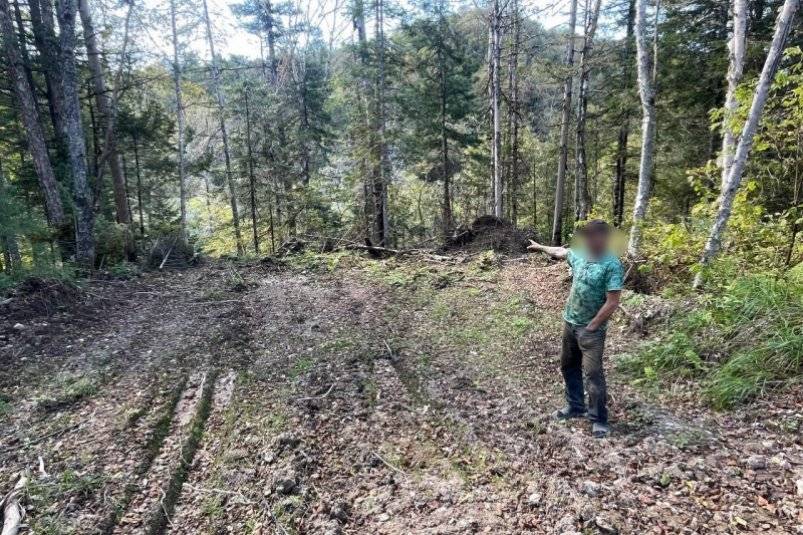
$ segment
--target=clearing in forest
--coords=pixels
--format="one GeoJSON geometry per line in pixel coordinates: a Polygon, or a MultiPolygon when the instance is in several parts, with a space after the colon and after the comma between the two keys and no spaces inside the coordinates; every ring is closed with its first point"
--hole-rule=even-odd
{"type": "Polygon", "coordinates": [[[560,310],[568,285],[565,266],[477,253],[428,258],[372,260],[345,253],[294,255],[281,262],[211,263],[188,270],[146,275],[131,281],[92,281],[79,300],[33,313],[13,309],[0,325],[3,369],[0,373],[0,481],[9,491],[18,472],[28,469],[25,521],[33,534],[236,533],[384,534],[547,533],[800,533],[803,517],[800,492],[803,464],[801,394],[792,391],[726,414],[705,410],[692,389],[645,390],[632,387],[616,369],[616,359],[638,342],[621,315],[612,327],[608,358],[613,432],[608,440],[591,439],[586,422],[555,423],[547,415],[563,402],[558,365],[560,310]]]}

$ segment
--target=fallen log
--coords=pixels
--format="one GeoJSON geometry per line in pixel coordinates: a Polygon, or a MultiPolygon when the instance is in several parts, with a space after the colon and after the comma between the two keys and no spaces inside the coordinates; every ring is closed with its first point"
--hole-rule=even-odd
{"type": "Polygon", "coordinates": [[[27,483],[27,475],[21,473],[12,491],[7,494],[0,505],[2,505],[3,517],[3,525],[1,535],[18,535],[22,519],[24,518],[25,512],[20,503],[20,497],[27,483]]]}

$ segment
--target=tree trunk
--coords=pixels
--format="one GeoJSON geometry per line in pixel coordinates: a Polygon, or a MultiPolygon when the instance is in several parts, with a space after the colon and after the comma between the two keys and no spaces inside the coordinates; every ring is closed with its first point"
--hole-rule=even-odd
{"type": "Polygon", "coordinates": [[[495,216],[501,218],[503,214],[503,189],[501,169],[502,164],[501,157],[501,115],[500,111],[501,89],[500,81],[501,45],[501,9],[499,0],[493,0],[490,22],[490,85],[492,120],[492,140],[493,210],[495,216]]]}
{"type": "MultiPolygon", "coordinates": [[[[0,247],[2,247],[3,259],[3,270],[8,274],[12,274],[20,268],[21,264],[21,258],[17,241],[17,237],[11,233],[4,233],[0,228],[0,247]]],[[[6,194],[5,190],[6,186],[5,176],[0,161],[0,194],[6,194]]]]}
{"type": "Polygon", "coordinates": [[[376,40],[378,48],[378,64],[376,98],[377,119],[376,132],[377,136],[375,162],[376,168],[374,186],[375,232],[375,243],[383,247],[389,245],[389,222],[387,189],[388,185],[389,166],[386,137],[385,87],[386,83],[385,76],[385,48],[384,25],[384,0],[376,0],[375,6],[376,16],[376,40]]]}
{"type": "Polygon", "coordinates": [[[177,15],[176,0],[170,0],[170,8],[173,55],[173,65],[172,63],[174,92],[176,103],[177,138],[177,152],[179,183],[180,229],[182,240],[187,240],[187,224],[186,203],[187,199],[186,184],[185,144],[185,121],[182,88],[181,86],[182,76],[179,54],[177,24],[177,15]]]}
{"type": "Polygon", "coordinates": [[[95,252],[94,229],[94,214],[91,190],[87,179],[86,148],[80,109],[78,74],[75,56],[76,37],[75,32],[77,0],[60,0],[57,11],[60,31],[62,88],[65,106],[65,116],[68,162],[73,184],[73,198],[75,212],[76,263],[85,269],[90,270],[94,268],[95,252]]]}
{"type": "Polygon", "coordinates": [[[145,237],[144,216],[143,212],[142,189],[142,185],[139,154],[138,139],[136,134],[133,139],[133,147],[135,162],[135,168],[137,184],[137,194],[138,212],[140,232],[141,237],[145,237]]]}
{"type": "Polygon", "coordinates": [[[776,73],[799,5],[799,0],[785,0],[776,21],[774,34],[753,98],[748,116],[741,132],[725,187],[719,196],[719,208],[700,260],[700,270],[695,277],[694,286],[699,287],[703,281],[703,273],[721,249],[723,236],[731,213],[734,199],[740,185],[754,137],[776,73]]]}
{"type": "Polygon", "coordinates": [[[24,72],[22,59],[15,36],[8,0],[0,0],[0,32],[2,32],[3,46],[7,59],[8,68],[12,83],[14,93],[19,105],[19,111],[29,150],[31,154],[34,168],[44,197],[46,214],[49,224],[54,227],[60,229],[66,224],[66,218],[62,202],[59,193],[59,187],[56,180],[46,144],[44,130],[40,122],[35,103],[33,89],[29,84],[24,72]]]}
{"type": "Polygon", "coordinates": [[[519,112],[519,88],[518,63],[520,42],[520,16],[518,0],[513,0],[511,9],[512,25],[512,38],[509,62],[510,92],[510,115],[511,123],[510,175],[509,180],[510,218],[513,225],[517,226],[518,213],[519,165],[519,125],[520,121],[519,112]]]}
{"type": "MultiPolygon", "coordinates": [[[[98,122],[101,126],[100,130],[108,141],[102,152],[106,152],[111,173],[115,202],[116,221],[126,225],[130,224],[128,203],[123,175],[118,154],[112,116],[112,104],[109,98],[105,81],[101,59],[101,53],[98,45],[89,7],[88,0],[79,0],[79,9],[83,30],[83,34],[87,52],[87,56],[96,108],[99,115],[98,122]]],[[[96,174],[100,175],[99,168],[96,174]]]]}
{"type": "MultiPolygon", "coordinates": [[[[446,67],[443,48],[442,42],[438,49],[438,69],[440,88],[440,126],[441,148],[441,158],[443,189],[442,210],[443,236],[448,236],[453,228],[452,201],[450,187],[450,171],[448,149],[447,114],[448,93],[446,79],[446,67]]],[[[444,0],[438,3],[439,33],[442,40],[447,33],[444,0]]]]}
{"type": "Polygon", "coordinates": [[[226,179],[229,192],[232,215],[237,251],[237,255],[242,255],[244,251],[240,227],[237,198],[231,168],[230,153],[225,118],[225,103],[223,93],[220,84],[220,73],[218,59],[215,50],[207,1],[203,0],[204,17],[206,29],[206,33],[212,64],[212,74],[213,92],[216,96],[219,118],[219,123],[223,145],[226,179]]]}
{"type": "Polygon", "coordinates": [[[647,0],[637,0],[636,5],[635,28],[635,36],[637,52],[637,70],[638,86],[642,109],[642,138],[639,171],[639,179],[633,213],[633,218],[628,247],[628,255],[632,257],[638,257],[641,242],[642,226],[647,210],[652,183],[652,174],[655,131],[655,94],[651,64],[651,49],[647,37],[647,0]]]}
{"type": "Polygon", "coordinates": [[[576,149],[575,196],[575,219],[580,222],[587,219],[592,207],[588,184],[588,169],[586,149],[586,124],[590,70],[589,61],[593,47],[593,41],[596,30],[601,0],[593,0],[593,7],[589,12],[589,2],[586,0],[586,15],[583,47],[581,52],[580,63],[580,74],[578,98],[579,102],[579,108],[576,129],[576,149]]]}
{"type": "Polygon", "coordinates": [[[59,68],[58,49],[58,41],[55,34],[53,18],[53,9],[50,0],[29,0],[29,10],[35,45],[40,55],[40,62],[43,69],[50,117],[55,135],[59,145],[59,150],[63,150],[65,144],[63,139],[64,125],[64,103],[61,88],[61,73],[59,68]]]}
{"type": "Polygon", "coordinates": [[[624,216],[624,207],[627,171],[628,147],[628,142],[630,126],[631,106],[631,101],[629,97],[632,83],[633,48],[635,9],[635,0],[630,0],[628,12],[626,40],[624,50],[624,57],[622,58],[623,72],[622,96],[624,100],[624,106],[618,135],[613,193],[613,222],[615,227],[621,227],[624,216]]]}
{"type": "Polygon", "coordinates": [[[254,166],[251,137],[251,124],[250,109],[248,95],[248,88],[245,89],[244,96],[246,127],[246,139],[249,181],[250,207],[251,213],[252,233],[255,255],[260,253],[259,245],[257,216],[256,199],[256,182],[254,170],[254,166]]]}
{"type": "Polygon", "coordinates": [[[270,0],[265,0],[266,30],[268,46],[269,68],[271,82],[275,85],[278,80],[278,68],[275,49],[275,28],[273,9],[270,0]]]}
{"type": "Polygon", "coordinates": [[[28,50],[24,24],[18,0],[13,0],[14,14],[16,25],[17,35],[19,43],[19,49],[22,59],[22,66],[29,84],[32,88],[36,88],[32,72],[32,64],[28,50]]]}
{"type": "MultiPolygon", "coordinates": [[[[373,145],[373,139],[369,99],[369,84],[366,74],[368,67],[368,52],[367,35],[365,23],[365,8],[363,0],[354,0],[352,8],[352,22],[357,34],[357,41],[356,60],[359,61],[362,72],[359,74],[358,99],[361,105],[361,112],[365,126],[365,131],[368,132],[369,145],[373,145]]],[[[367,155],[370,151],[363,150],[359,145],[359,141],[355,141],[356,149],[360,154],[360,171],[363,181],[362,189],[363,201],[363,207],[364,237],[367,242],[374,240],[374,222],[373,183],[374,179],[372,170],[369,170],[369,159],[367,155]]]]}
{"type": "Polygon", "coordinates": [[[577,0],[571,0],[571,4],[568,39],[565,62],[567,73],[564,82],[564,88],[560,137],[560,147],[559,164],[556,182],[555,201],[553,216],[553,224],[551,240],[552,244],[556,246],[562,243],[563,235],[563,215],[566,175],[568,155],[568,139],[570,123],[573,81],[574,49],[576,17],[577,9],[577,0]]]}
{"type": "Polygon", "coordinates": [[[721,165],[722,170],[721,179],[721,189],[725,189],[728,175],[733,159],[733,149],[737,140],[730,125],[738,106],[735,93],[743,74],[746,51],[746,34],[748,10],[748,0],[732,0],[732,14],[733,26],[731,39],[728,44],[729,52],[729,66],[727,76],[727,89],[723,115],[721,165]]]}

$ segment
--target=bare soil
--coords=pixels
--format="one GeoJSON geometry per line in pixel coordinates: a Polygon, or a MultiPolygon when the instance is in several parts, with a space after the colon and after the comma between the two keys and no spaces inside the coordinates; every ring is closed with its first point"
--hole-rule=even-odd
{"type": "Polygon", "coordinates": [[[622,319],[611,327],[608,348],[613,434],[603,441],[590,438],[588,422],[554,423],[548,414],[563,403],[558,365],[560,310],[568,283],[563,265],[483,255],[442,260],[372,260],[338,253],[290,257],[283,263],[213,263],[183,271],[147,275],[132,281],[96,281],[65,309],[0,319],[0,494],[12,488],[18,473],[28,469],[30,480],[24,496],[27,529],[36,534],[342,534],[803,533],[803,456],[801,392],[786,392],[724,414],[706,409],[690,385],[676,384],[656,393],[633,387],[615,370],[616,357],[637,343],[622,319]]]}

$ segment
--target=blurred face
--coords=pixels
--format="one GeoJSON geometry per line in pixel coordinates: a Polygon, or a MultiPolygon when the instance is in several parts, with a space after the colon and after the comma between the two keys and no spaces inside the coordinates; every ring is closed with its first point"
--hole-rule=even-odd
{"type": "Polygon", "coordinates": [[[607,251],[609,243],[609,234],[602,231],[591,231],[583,236],[585,246],[588,251],[595,255],[601,255],[607,251]]]}

